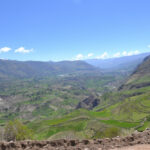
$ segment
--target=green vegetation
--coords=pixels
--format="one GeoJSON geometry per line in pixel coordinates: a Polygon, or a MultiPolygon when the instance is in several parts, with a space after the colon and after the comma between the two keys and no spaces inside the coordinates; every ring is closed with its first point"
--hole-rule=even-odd
{"type": "Polygon", "coordinates": [[[112,125],[119,127],[126,128],[131,128],[135,127],[140,123],[128,122],[123,122],[115,120],[101,120],[101,122],[112,125]]]}
{"type": "Polygon", "coordinates": [[[130,129],[135,128],[140,125],[140,122],[134,122],[136,123],[130,122],[123,122],[115,120],[107,120],[105,119],[109,117],[103,113],[91,111],[83,110],[85,109],[81,109],[79,110],[73,111],[73,112],[60,118],[61,119],[45,120],[39,121],[39,120],[32,122],[28,124],[28,127],[34,130],[35,136],[35,138],[40,140],[42,139],[46,139],[50,137],[54,138],[55,140],[55,135],[61,134],[65,133],[66,137],[71,132],[78,134],[76,136],[74,135],[71,136],[75,137],[80,134],[80,138],[84,139],[85,138],[94,138],[111,137],[116,134],[121,134],[122,130],[125,129],[130,129]],[[108,131],[112,131],[112,135],[111,132],[109,136],[108,131]],[[108,117],[103,117],[106,116],[108,117]],[[114,133],[113,131],[114,128],[114,133]],[[106,129],[106,134],[105,132],[106,129]]]}
{"type": "Polygon", "coordinates": [[[15,121],[9,121],[6,125],[4,131],[4,139],[8,141],[12,141],[16,140],[14,141],[18,140],[17,141],[21,140],[32,139],[32,131],[30,130],[18,120],[13,120],[15,121]]]}
{"type": "MultiPolygon", "coordinates": [[[[10,109],[4,113],[6,114],[1,115],[0,118],[2,120],[16,119],[14,118],[21,116],[22,119],[28,120],[30,115],[31,119],[43,118],[47,118],[52,119],[56,117],[60,117],[70,112],[75,109],[78,103],[83,100],[87,97],[91,95],[98,95],[97,97],[103,93],[112,90],[112,87],[107,85],[111,82],[113,86],[116,84],[113,76],[105,76],[103,77],[98,73],[93,76],[87,74],[85,75],[70,76],[64,77],[55,76],[57,77],[51,77],[35,79],[24,79],[7,81],[7,80],[0,81],[0,97],[6,97],[10,101],[7,105],[14,106],[9,108],[10,109]],[[13,107],[15,107],[15,113],[13,107]],[[13,101],[11,100],[13,97],[13,101]]],[[[6,105],[4,100],[4,110],[6,105]]]]}
{"type": "Polygon", "coordinates": [[[95,133],[97,134],[93,137],[96,138],[103,138],[107,137],[112,138],[120,135],[121,132],[119,128],[113,127],[109,127],[111,128],[107,128],[107,129],[100,132],[101,131],[95,133]]]}

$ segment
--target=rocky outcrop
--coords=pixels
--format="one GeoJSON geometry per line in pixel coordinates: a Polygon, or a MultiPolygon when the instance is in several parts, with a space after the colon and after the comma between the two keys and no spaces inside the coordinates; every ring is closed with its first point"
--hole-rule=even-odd
{"type": "Polygon", "coordinates": [[[100,101],[100,99],[96,98],[92,95],[82,101],[78,103],[77,107],[75,108],[78,109],[83,108],[88,109],[89,109],[89,110],[94,108],[95,107],[99,105],[100,101]]]}
{"type": "Polygon", "coordinates": [[[0,142],[0,150],[57,150],[55,149],[60,150],[105,150],[122,148],[122,147],[138,145],[145,144],[150,144],[150,130],[146,130],[146,131],[140,133],[138,132],[135,133],[130,136],[119,138],[121,137],[111,138],[102,139],[92,140],[67,140],[61,139],[63,140],[47,141],[30,141],[12,142],[0,142]]]}

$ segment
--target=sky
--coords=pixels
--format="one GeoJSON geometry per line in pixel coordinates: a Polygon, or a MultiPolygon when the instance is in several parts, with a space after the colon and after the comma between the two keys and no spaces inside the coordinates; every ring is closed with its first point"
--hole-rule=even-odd
{"type": "Polygon", "coordinates": [[[150,0],[0,0],[0,59],[26,60],[55,61],[67,60],[98,59],[103,59],[115,57],[128,56],[146,52],[150,52],[150,0]]]}

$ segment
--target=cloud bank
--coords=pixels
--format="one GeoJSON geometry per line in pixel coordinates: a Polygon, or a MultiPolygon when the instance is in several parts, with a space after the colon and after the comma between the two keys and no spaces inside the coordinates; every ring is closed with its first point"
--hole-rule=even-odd
{"type": "Polygon", "coordinates": [[[92,53],[90,53],[86,56],[85,56],[82,54],[78,54],[75,58],[74,60],[80,60],[92,58],[94,59],[94,58],[98,59],[102,59],[115,58],[127,56],[130,56],[140,54],[140,51],[138,50],[134,50],[136,51],[131,51],[127,52],[129,51],[118,52],[114,54],[110,55],[108,52],[104,52],[104,53],[98,56],[94,57],[93,58],[94,54],[92,53]]]}
{"type": "Polygon", "coordinates": [[[81,60],[90,58],[95,54],[91,53],[88,53],[87,56],[85,56],[82,54],[80,54],[76,55],[76,57],[72,60],[81,60]]]}

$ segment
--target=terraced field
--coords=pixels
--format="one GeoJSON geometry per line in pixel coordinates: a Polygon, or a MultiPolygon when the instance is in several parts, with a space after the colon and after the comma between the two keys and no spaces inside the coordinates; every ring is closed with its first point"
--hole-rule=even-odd
{"type": "Polygon", "coordinates": [[[87,139],[108,137],[113,137],[118,135],[119,134],[123,134],[123,131],[129,130],[133,128],[135,128],[140,125],[140,122],[132,122],[115,120],[111,120],[111,117],[109,118],[107,113],[103,112],[97,112],[84,110],[80,109],[73,112],[67,115],[62,118],[53,120],[48,120],[36,121],[29,124],[28,123],[29,128],[33,129],[36,136],[34,137],[37,139],[49,139],[47,138],[53,139],[68,138],[68,139],[72,138],[79,139],[77,138],[83,139],[87,139]]]}

